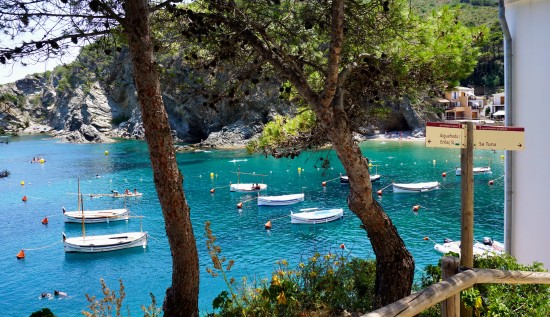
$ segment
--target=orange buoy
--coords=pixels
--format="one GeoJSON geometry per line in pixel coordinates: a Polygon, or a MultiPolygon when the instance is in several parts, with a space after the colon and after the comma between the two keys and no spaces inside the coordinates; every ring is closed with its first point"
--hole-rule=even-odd
{"type": "Polygon", "coordinates": [[[272,225],[271,221],[270,220],[266,223],[265,223],[264,227],[266,228],[264,229],[271,229],[272,225]]]}
{"type": "Polygon", "coordinates": [[[323,181],[321,185],[324,187],[326,187],[326,181],[323,181]]]}
{"type": "Polygon", "coordinates": [[[345,246],[343,242],[340,246],[340,249],[345,249],[345,246]]]}
{"type": "Polygon", "coordinates": [[[424,237],[423,240],[427,241],[428,239],[429,241],[429,237],[424,237]]]}
{"type": "Polygon", "coordinates": [[[414,211],[418,211],[420,209],[420,205],[414,205],[412,209],[414,211]]]}
{"type": "Polygon", "coordinates": [[[47,225],[48,223],[48,218],[46,217],[42,220],[42,224],[47,225]]]}
{"type": "Polygon", "coordinates": [[[22,197],[22,201],[26,202],[27,200],[27,196],[26,195],[22,197]]]}
{"type": "Polygon", "coordinates": [[[25,258],[25,254],[23,249],[21,249],[16,256],[17,259],[21,259],[25,258]]]}
{"type": "Polygon", "coordinates": [[[381,196],[382,194],[382,190],[378,190],[377,193],[377,195],[381,196]]]}
{"type": "Polygon", "coordinates": [[[447,176],[445,171],[444,173],[443,171],[442,176],[442,177],[446,177],[447,176]]]}
{"type": "Polygon", "coordinates": [[[494,186],[494,180],[490,180],[488,183],[488,185],[492,186],[493,184],[494,186]]]}
{"type": "Polygon", "coordinates": [[[214,193],[215,191],[215,190],[213,187],[210,191],[210,193],[214,193]]]}
{"type": "Polygon", "coordinates": [[[243,204],[242,202],[239,202],[236,207],[239,209],[241,209],[243,204]]]}

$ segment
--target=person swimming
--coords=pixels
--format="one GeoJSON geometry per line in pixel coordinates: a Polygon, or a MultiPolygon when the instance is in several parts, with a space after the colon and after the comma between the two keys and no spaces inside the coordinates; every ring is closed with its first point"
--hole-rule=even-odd
{"type": "Polygon", "coordinates": [[[66,297],[67,295],[67,293],[61,291],[55,290],[54,291],[54,295],[60,297],[66,297]]]}
{"type": "Polygon", "coordinates": [[[52,295],[50,293],[44,292],[40,295],[40,297],[38,298],[42,299],[46,298],[48,299],[52,299],[52,295]]]}

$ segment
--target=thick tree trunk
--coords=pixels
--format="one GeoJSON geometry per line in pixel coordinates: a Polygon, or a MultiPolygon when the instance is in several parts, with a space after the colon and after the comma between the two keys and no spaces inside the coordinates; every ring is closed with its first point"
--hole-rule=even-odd
{"type": "Polygon", "coordinates": [[[178,168],[167,114],[163,102],[160,90],[159,75],[153,53],[153,46],[149,26],[149,9],[147,0],[126,1],[126,19],[123,24],[128,37],[130,51],[134,69],[134,76],[145,132],[145,136],[148,144],[154,179],[164,218],[166,231],[171,251],[173,263],[172,268],[172,285],[166,290],[166,296],[163,306],[165,316],[198,316],[199,267],[197,249],[190,219],[190,210],[185,198],[183,190],[183,176],[178,168]]]}
{"type": "Polygon", "coordinates": [[[350,194],[348,200],[349,208],[358,216],[365,228],[376,256],[376,274],[375,289],[377,298],[374,309],[383,306],[410,295],[414,274],[414,259],[407,249],[391,220],[372,196],[372,184],[370,180],[368,164],[357,144],[352,140],[352,132],[349,126],[349,121],[346,114],[343,110],[342,100],[338,93],[333,102],[332,111],[328,111],[332,118],[326,126],[332,144],[349,178],[350,186],[350,194]]]}

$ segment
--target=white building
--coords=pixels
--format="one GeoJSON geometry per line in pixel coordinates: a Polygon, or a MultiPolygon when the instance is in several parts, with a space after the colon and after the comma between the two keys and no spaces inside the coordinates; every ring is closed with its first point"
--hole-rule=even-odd
{"type": "Polygon", "coordinates": [[[550,85],[550,37],[548,33],[550,29],[550,0],[504,0],[506,17],[512,40],[512,77],[505,80],[512,80],[512,95],[510,109],[507,109],[512,125],[525,128],[525,150],[506,154],[506,160],[511,161],[512,173],[512,184],[506,194],[512,197],[511,217],[505,217],[505,227],[512,231],[506,233],[510,239],[510,252],[522,263],[528,264],[537,261],[544,263],[546,268],[550,270],[550,211],[547,203],[550,196],[550,166],[549,162],[550,156],[550,108],[547,98],[550,85]]]}
{"type": "Polygon", "coordinates": [[[493,102],[490,107],[490,114],[492,118],[500,119],[504,118],[505,114],[505,93],[503,92],[499,93],[493,94],[492,98],[493,102]]]}

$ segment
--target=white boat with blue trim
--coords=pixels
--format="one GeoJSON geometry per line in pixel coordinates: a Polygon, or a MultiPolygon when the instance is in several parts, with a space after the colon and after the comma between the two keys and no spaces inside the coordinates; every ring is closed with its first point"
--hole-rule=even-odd
{"type": "Polygon", "coordinates": [[[292,194],[272,196],[258,196],[257,200],[258,206],[282,206],[295,204],[304,201],[304,193],[298,194],[292,194]]]}
{"type": "Polygon", "coordinates": [[[146,248],[147,244],[148,236],[147,232],[125,232],[118,234],[113,234],[89,236],[83,236],[68,238],[63,234],[64,251],[68,253],[73,252],[93,253],[119,250],[128,248],[139,247],[146,248]]]}
{"type": "Polygon", "coordinates": [[[305,209],[301,209],[299,213],[295,213],[291,212],[291,223],[296,224],[316,224],[325,223],[337,220],[343,218],[343,208],[328,209],[310,208],[305,209]]]}
{"type": "Polygon", "coordinates": [[[436,181],[434,182],[409,183],[394,183],[392,184],[394,193],[421,193],[435,190],[440,188],[440,183],[436,181]]]}
{"type": "MultiPolygon", "coordinates": [[[[504,246],[501,242],[495,241],[488,237],[484,237],[482,242],[478,242],[476,241],[473,245],[473,252],[474,256],[481,256],[486,255],[491,256],[500,255],[504,253],[504,246]]],[[[461,241],[455,241],[445,238],[443,244],[435,244],[434,249],[442,254],[446,254],[450,252],[457,253],[459,256],[461,253],[461,248],[460,250],[461,241]]]]}

